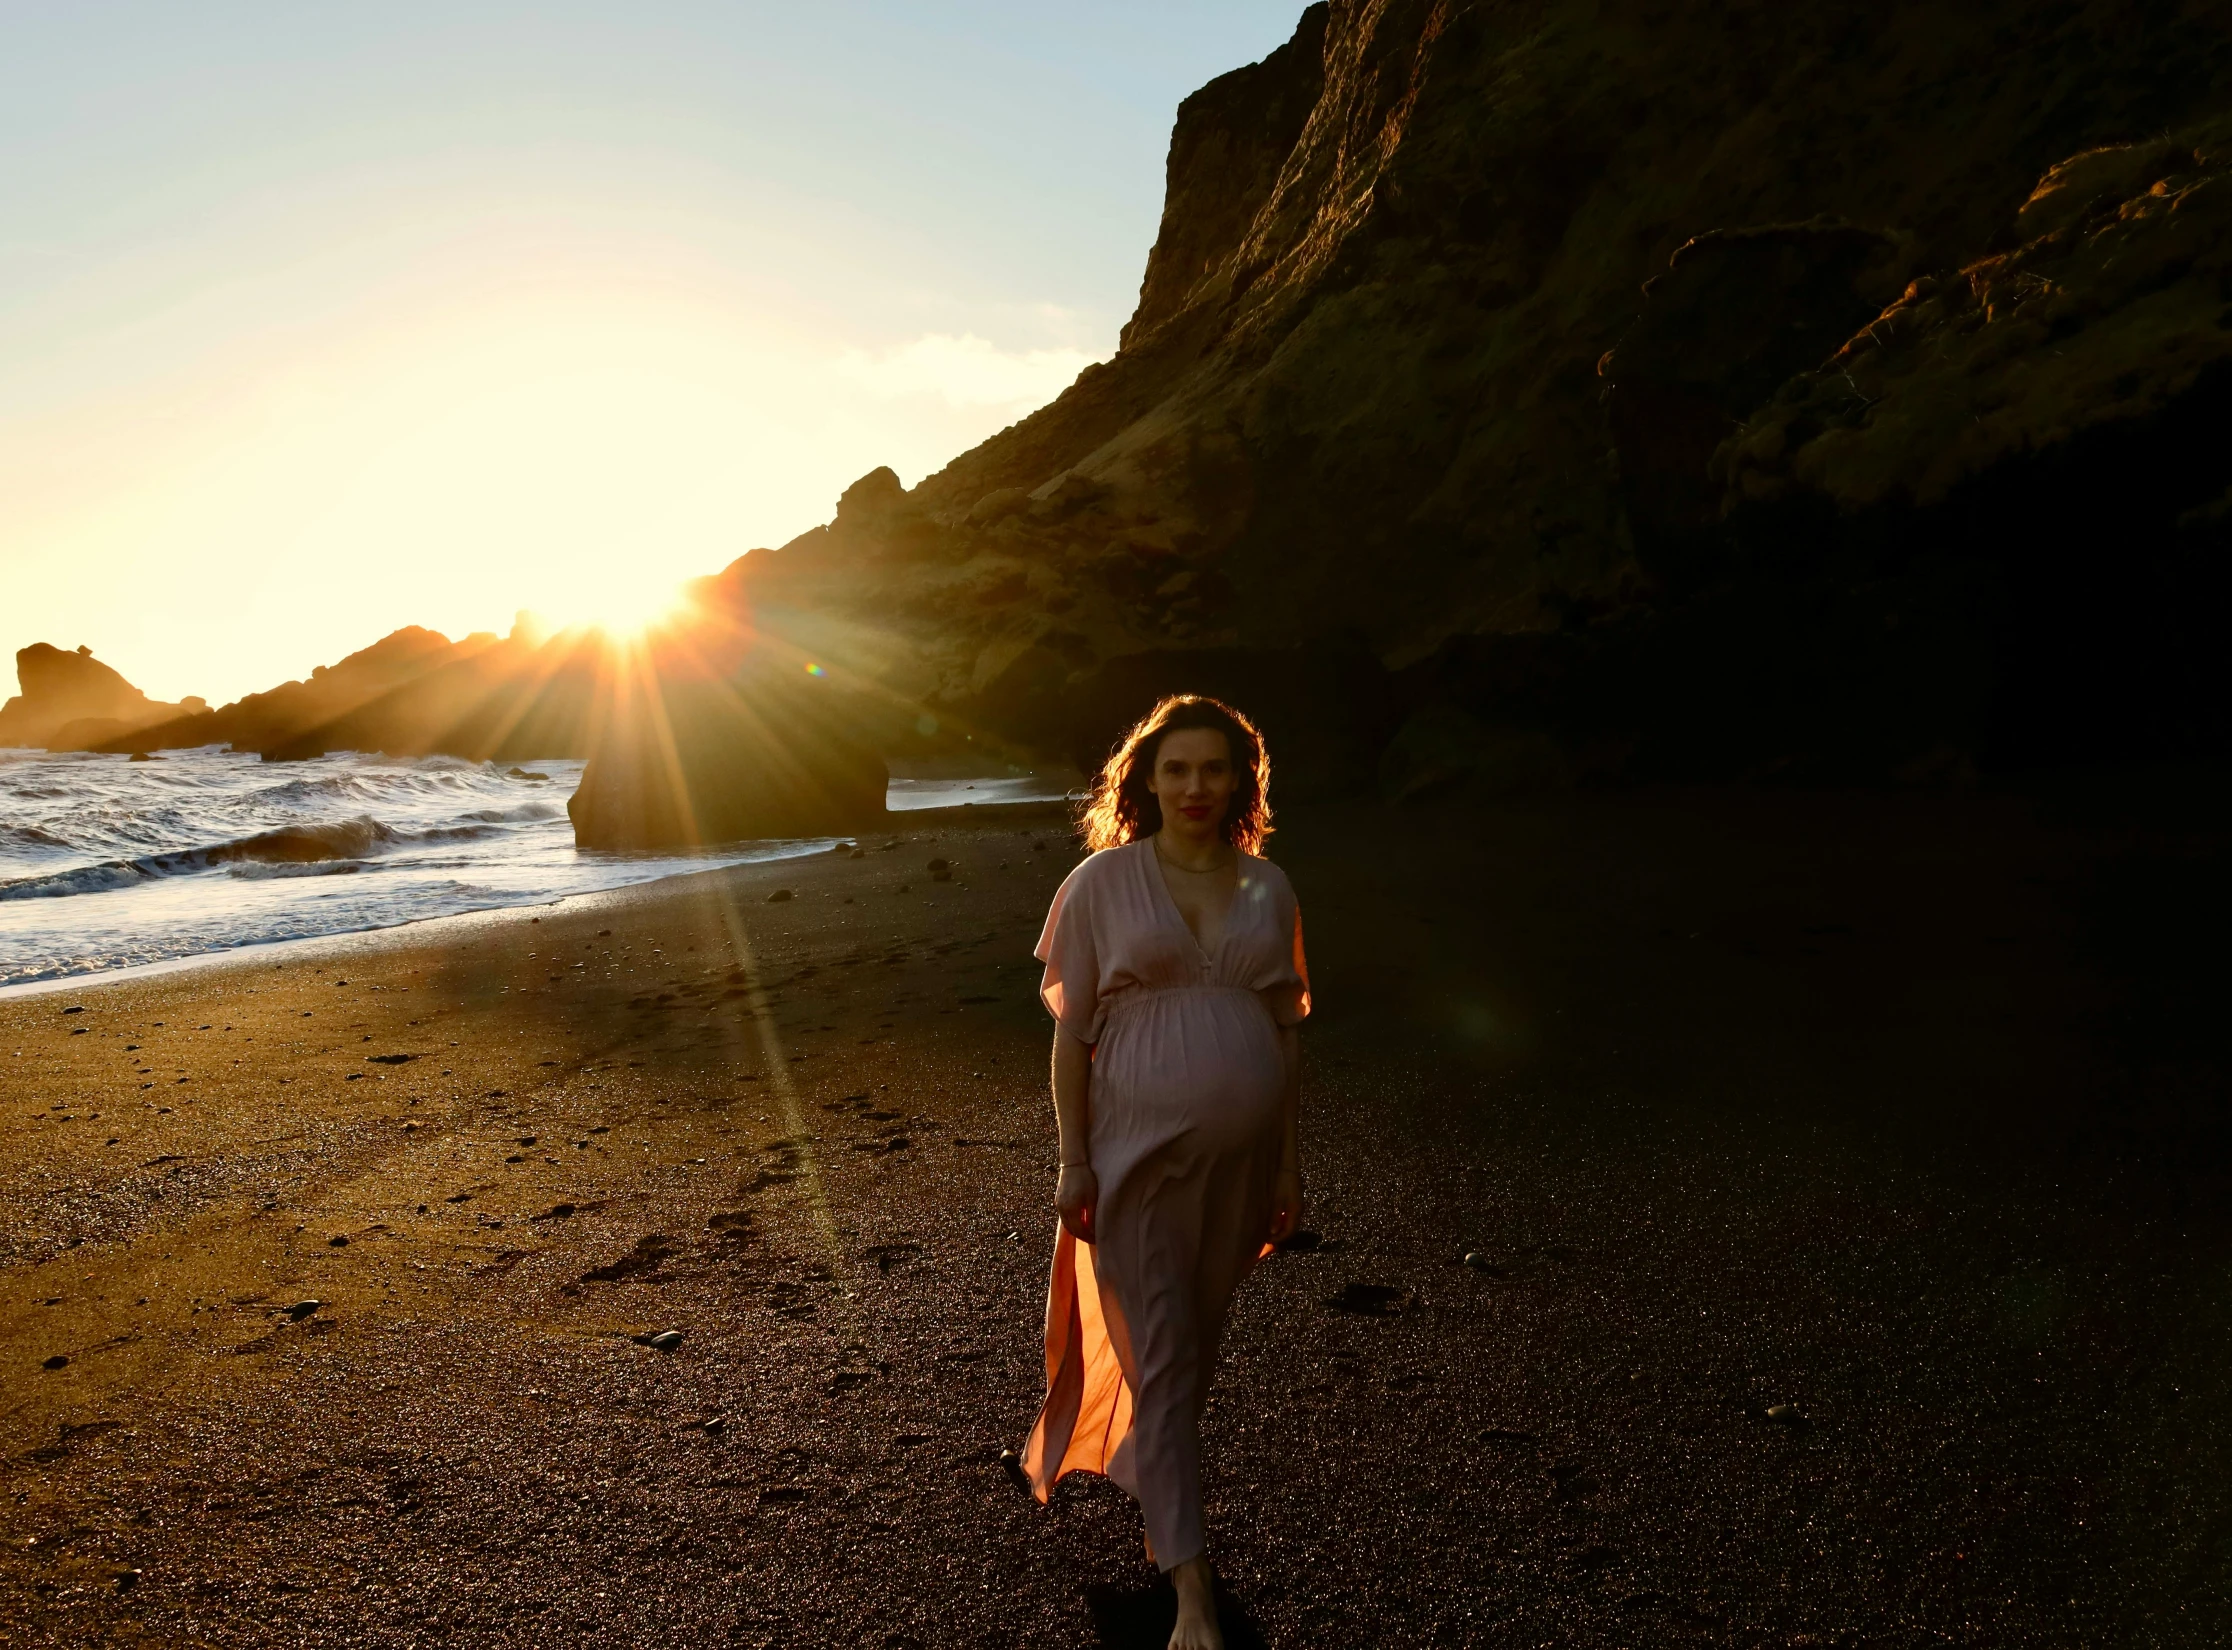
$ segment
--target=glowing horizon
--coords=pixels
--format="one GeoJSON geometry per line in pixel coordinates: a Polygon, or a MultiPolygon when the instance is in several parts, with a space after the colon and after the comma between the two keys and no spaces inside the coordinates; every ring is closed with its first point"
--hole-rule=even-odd
{"type": "MultiPolygon", "coordinates": [[[[546,281],[522,291],[354,326],[99,403],[30,431],[0,421],[0,495],[9,498],[9,548],[55,570],[118,565],[167,612],[213,563],[255,561],[273,580],[227,591],[226,603],[288,630],[293,647],[225,661],[110,622],[128,638],[18,633],[10,642],[82,643],[159,699],[197,693],[217,704],[298,675],[410,623],[456,636],[505,627],[524,608],[557,629],[586,624],[631,633],[675,606],[683,583],[828,520],[838,492],[876,463],[895,463],[908,481],[1057,393],[1090,357],[1072,349],[1006,356],[978,339],[944,394],[913,343],[889,352],[906,376],[889,388],[862,367],[877,358],[753,318],[747,308],[638,282],[573,287],[546,281]],[[108,458],[100,430],[121,424],[155,432],[120,463],[108,458]]],[[[35,592],[12,580],[16,624],[39,625],[35,592]]],[[[49,626],[68,623],[70,603],[54,603],[49,626]]]]}
{"type": "Polygon", "coordinates": [[[154,697],[224,703],[327,664],[401,627],[505,633],[519,610],[626,631],[656,618],[675,586],[827,521],[844,486],[882,464],[911,484],[1050,398],[1114,344],[1154,233],[1170,119],[1179,97],[1284,39],[1300,0],[1240,0],[1210,13],[1153,0],[1128,13],[980,0],[929,17],[894,0],[838,0],[805,16],[776,6],[679,4],[626,16],[578,17],[524,4],[455,9],[402,0],[378,18],[255,4],[215,20],[125,0],[130,20],[65,11],[19,23],[0,87],[0,444],[0,676],[20,646],[86,647],[154,697]]]}

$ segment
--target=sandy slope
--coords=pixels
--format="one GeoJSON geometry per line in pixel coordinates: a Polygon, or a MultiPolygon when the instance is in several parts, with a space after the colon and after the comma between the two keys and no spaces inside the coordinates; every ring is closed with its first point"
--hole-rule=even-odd
{"type": "MultiPolygon", "coordinates": [[[[0,1002],[0,1637],[19,1644],[1040,1644],[1149,1642],[1158,1601],[1123,1497],[1077,1479],[1044,1511],[1010,1487],[996,1460],[1034,1411],[1052,1157],[1030,943],[1071,850],[1053,833],[951,829],[870,849],[253,958],[166,978],[0,1002]],[[671,1352],[630,1338],[677,1327],[671,1352]]],[[[1308,1039],[1314,1250],[1275,1257],[1244,1294],[1210,1420],[1211,1507],[1240,1643],[2206,1643],[2225,1618],[2225,1313],[2217,1057],[2200,1037],[2128,1038],[2160,933],[2109,943],[2151,861],[2130,832],[2038,823],[2029,804],[1657,796],[1468,812],[1301,812],[1276,844],[1305,901],[1323,1011],[1308,1039]]]]}

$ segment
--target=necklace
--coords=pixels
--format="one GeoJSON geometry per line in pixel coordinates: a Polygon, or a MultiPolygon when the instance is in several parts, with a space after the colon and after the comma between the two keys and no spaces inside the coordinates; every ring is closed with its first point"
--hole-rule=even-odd
{"type": "Polygon", "coordinates": [[[1157,858],[1164,865],[1188,874],[1201,875],[1218,873],[1227,868],[1230,862],[1221,860],[1214,866],[1198,868],[1182,864],[1172,859],[1162,850],[1158,837],[1150,839],[1157,858]]]}

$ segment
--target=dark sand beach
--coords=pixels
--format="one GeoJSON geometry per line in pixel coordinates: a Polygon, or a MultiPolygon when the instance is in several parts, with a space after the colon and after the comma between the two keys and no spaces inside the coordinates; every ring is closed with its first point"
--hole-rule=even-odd
{"type": "MultiPolygon", "coordinates": [[[[1305,1038],[1308,1235],[1242,1291],[1207,1423],[1210,1521],[1235,1645],[2208,1645],[2232,1627],[2221,846],[2176,786],[2159,803],[2125,783],[2060,794],[1944,799],[1727,792],[1568,798],[1468,809],[1293,808],[1272,844],[1304,906],[1320,1009],[1305,1038]]],[[[907,823],[843,852],[0,1002],[0,1635],[9,1645],[1158,1645],[1168,1609],[1121,1493],[1075,1478],[1042,1510],[1002,1470],[1037,1405],[1053,1147],[1032,941],[1073,848],[1059,820],[907,823]]]]}

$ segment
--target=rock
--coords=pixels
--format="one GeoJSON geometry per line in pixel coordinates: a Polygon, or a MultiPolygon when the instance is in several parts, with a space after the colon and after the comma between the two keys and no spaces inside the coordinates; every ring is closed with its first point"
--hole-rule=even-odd
{"type": "Polygon", "coordinates": [[[800,669],[788,650],[769,640],[736,643],[743,657],[722,657],[710,642],[697,660],[698,680],[678,679],[645,689],[646,702],[618,708],[608,721],[568,807],[580,846],[599,850],[701,845],[733,840],[837,835],[882,819],[888,775],[875,743],[873,710],[858,683],[800,669]]]}
{"type": "Polygon", "coordinates": [[[1792,1427],[1801,1427],[1805,1425],[1805,1417],[1798,1405],[1790,1403],[1781,1403],[1768,1406],[1765,1412],[1766,1418],[1779,1424],[1792,1427]]]}
{"type": "Polygon", "coordinates": [[[323,1303],[316,1299],[303,1299],[283,1309],[285,1317],[300,1323],[321,1309],[323,1303]]]}
{"type": "Polygon", "coordinates": [[[1915,282],[1817,368],[1792,379],[1726,439],[1716,456],[1735,553],[1791,561],[1778,547],[1803,532],[1841,580],[1865,579],[1861,614],[1915,662],[1869,690],[1890,706],[1919,700],[1936,713],[1906,740],[1898,761],[1922,778],[1948,765],[1940,748],[2003,766],[2077,755],[2156,754],[2217,746],[2232,677],[2211,615],[2232,595],[2232,460],[2220,438],[2232,409],[2232,315],[2222,303],[2232,272],[2232,116],[2169,137],[2079,153],[2050,169],[2023,200],[2010,190],[1998,251],[1915,282]]]}
{"type": "Polygon", "coordinates": [[[970,507],[964,519],[970,527],[989,528],[1028,506],[1032,500],[1026,488],[1011,486],[992,489],[970,507]]]}
{"type": "Polygon", "coordinates": [[[664,1352],[671,1352],[678,1348],[685,1338],[683,1332],[678,1329],[669,1329],[646,1333],[631,1337],[635,1344],[664,1352]]]}
{"type": "Polygon", "coordinates": [[[1818,366],[1893,299],[1913,272],[1911,240],[1828,217],[1803,222],[1709,231],[1676,248],[1664,271],[1645,283],[1643,308],[1634,326],[1599,363],[1627,513],[1644,566],[1663,579],[1682,580],[1700,571],[1691,564],[1718,543],[1723,489],[1710,472],[1712,456],[1732,425],[1769,399],[1787,379],[1818,366]]]}
{"type": "Polygon", "coordinates": [[[1028,1493],[1035,1493],[1029,1478],[1023,1467],[1019,1453],[1011,1447],[1002,1449],[998,1459],[1001,1470],[1014,1486],[1028,1493]]]}
{"type": "Polygon", "coordinates": [[[113,669],[94,658],[85,646],[71,652],[38,642],[15,654],[20,693],[0,707],[0,746],[45,746],[52,749],[81,750],[205,707],[198,698],[173,704],[152,700],[113,669]]]}
{"type": "Polygon", "coordinates": [[[766,898],[765,903],[782,903],[791,901],[794,896],[792,891],[788,889],[778,889],[771,892],[766,898]]]}
{"type": "Polygon", "coordinates": [[[700,1429],[710,1435],[718,1436],[726,1430],[727,1424],[725,1417],[719,1416],[714,1416],[704,1420],[700,1424],[700,1429]]]}
{"type": "Polygon", "coordinates": [[[67,1355],[55,1354],[42,1361],[42,1368],[51,1371],[58,1370],[68,1366],[71,1361],[67,1355]]]}
{"type": "Polygon", "coordinates": [[[860,478],[844,490],[837,504],[836,519],[838,524],[849,527],[882,525],[907,506],[906,490],[895,472],[887,466],[880,466],[860,478]]]}
{"type": "Polygon", "coordinates": [[[345,1235],[335,1234],[327,1240],[329,1246],[338,1248],[348,1246],[351,1240],[345,1235]]]}

